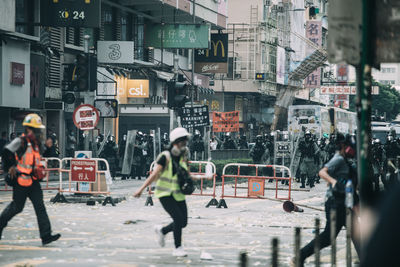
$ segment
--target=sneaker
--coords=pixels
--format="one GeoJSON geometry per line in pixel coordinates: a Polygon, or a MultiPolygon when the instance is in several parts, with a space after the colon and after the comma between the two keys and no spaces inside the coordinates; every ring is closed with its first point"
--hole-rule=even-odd
{"type": "Polygon", "coordinates": [[[59,239],[62,236],[59,234],[55,234],[57,235],[50,235],[47,237],[43,239],[42,240],[42,245],[45,245],[55,241],[59,239]]]}
{"type": "Polygon", "coordinates": [[[180,247],[179,247],[175,249],[174,250],[172,254],[173,256],[178,257],[186,257],[187,255],[187,254],[181,245],[180,247]]]}
{"type": "Polygon", "coordinates": [[[157,241],[160,246],[163,247],[165,246],[165,236],[162,232],[162,226],[160,225],[156,226],[155,225],[155,229],[154,227],[157,237],[157,241]]]}

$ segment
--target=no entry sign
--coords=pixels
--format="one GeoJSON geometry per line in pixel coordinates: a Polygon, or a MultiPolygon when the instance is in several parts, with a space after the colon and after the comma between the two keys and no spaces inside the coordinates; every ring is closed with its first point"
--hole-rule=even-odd
{"type": "Polygon", "coordinates": [[[99,113],[97,109],[93,106],[88,104],[84,104],[79,106],[74,110],[73,117],[73,121],[76,127],[80,129],[81,130],[91,130],[95,128],[96,127],[99,120],[99,113]]]}
{"type": "Polygon", "coordinates": [[[75,160],[71,160],[71,181],[78,182],[87,182],[92,183],[96,182],[96,168],[97,168],[95,160],[79,159],[73,159],[75,160]]]}

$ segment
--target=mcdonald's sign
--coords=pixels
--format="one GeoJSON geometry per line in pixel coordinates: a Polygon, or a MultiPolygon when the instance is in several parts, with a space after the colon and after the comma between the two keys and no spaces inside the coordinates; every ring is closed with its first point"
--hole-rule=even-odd
{"type": "Polygon", "coordinates": [[[211,34],[211,45],[210,49],[199,49],[196,51],[195,58],[195,62],[203,63],[204,62],[211,62],[215,63],[220,62],[227,62],[228,42],[228,34],[211,34]]]}
{"type": "Polygon", "coordinates": [[[228,34],[215,34],[211,34],[211,40],[209,49],[197,49],[195,55],[195,71],[198,73],[227,73],[228,49],[228,34]]]}

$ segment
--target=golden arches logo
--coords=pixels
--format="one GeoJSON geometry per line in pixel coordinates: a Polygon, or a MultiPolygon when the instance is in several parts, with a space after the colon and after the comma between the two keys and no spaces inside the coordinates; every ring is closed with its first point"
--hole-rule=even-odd
{"type": "MultiPolygon", "coordinates": [[[[217,55],[217,50],[220,43],[222,53],[221,54],[224,59],[225,55],[225,50],[223,42],[220,40],[216,41],[218,42],[211,41],[211,43],[214,53],[213,53],[215,58],[217,55]]],[[[206,52],[206,57],[209,57],[209,49],[207,49],[206,52]]]]}

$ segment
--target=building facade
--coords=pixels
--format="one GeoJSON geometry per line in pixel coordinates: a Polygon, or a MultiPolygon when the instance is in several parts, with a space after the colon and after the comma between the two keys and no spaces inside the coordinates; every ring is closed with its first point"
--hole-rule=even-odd
{"type": "MultiPolygon", "coordinates": [[[[146,45],[146,30],[156,24],[185,24],[192,23],[209,25],[212,30],[222,30],[226,28],[227,14],[227,1],[192,0],[101,0],[101,28],[63,27],[50,27],[40,26],[40,5],[45,1],[35,0],[0,0],[0,109],[2,116],[0,123],[0,131],[6,131],[8,135],[14,132],[18,134],[22,133],[22,120],[27,113],[35,112],[40,114],[50,133],[54,132],[57,136],[61,152],[64,156],[66,143],[66,134],[73,131],[81,138],[88,135],[76,129],[73,122],[72,115],[75,108],[82,103],[93,104],[95,99],[113,99],[122,100],[120,96],[97,96],[95,92],[84,93],[75,91],[69,87],[68,82],[72,79],[71,68],[75,63],[78,55],[84,53],[85,35],[89,36],[89,53],[98,55],[97,41],[129,41],[134,43],[134,61],[128,64],[110,63],[98,63],[98,89],[104,87],[101,77],[116,83],[118,79],[129,79],[146,80],[148,94],[142,97],[128,98],[119,103],[119,118],[101,118],[94,134],[115,135],[118,139],[129,130],[138,130],[146,132],[160,128],[163,133],[169,131],[171,114],[167,106],[167,93],[166,82],[174,77],[174,58],[176,58],[179,71],[190,71],[192,66],[190,49],[162,49],[146,45]],[[75,96],[75,101],[69,104],[65,102],[66,93],[75,96]]],[[[197,88],[208,88],[208,77],[196,73],[197,88]]],[[[197,91],[195,100],[200,101],[207,90],[197,91]]]]}

